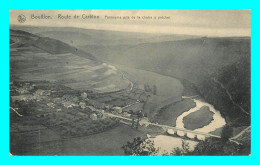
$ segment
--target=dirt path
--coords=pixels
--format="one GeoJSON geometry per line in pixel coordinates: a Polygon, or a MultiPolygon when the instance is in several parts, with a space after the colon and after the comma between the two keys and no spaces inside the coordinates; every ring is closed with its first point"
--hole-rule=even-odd
{"type": "Polygon", "coordinates": [[[248,115],[249,115],[249,113],[241,107],[241,106],[234,102],[234,101],[230,93],[229,92],[221,82],[219,82],[215,77],[211,79],[213,80],[213,81],[221,86],[221,88],[223,88],[228,96],[232,103],[236,106],[244,113],[248,115]]]}
{"type": "Polygon", "coordinates": [[[248,127],[243,130],[238,134],[235,136],[229,139],[236,139],[246,132],[247,130],[251,129],[251,126],[248,127]]]}
{"type": "Polygon", "coordinates": [[[19,108],[14,108],[10,107],[10,109],[14,111],[18,116],[23,117],[23,115],[22,115],[15,110],[19,108]]]}
{"type": "Polygon", "coordinates": [[[140,100],[137,100],[137,101],[131,104],[127,105],[121,108],[123,109],[127,108],[136,104],[140,103],[140,100]]]}

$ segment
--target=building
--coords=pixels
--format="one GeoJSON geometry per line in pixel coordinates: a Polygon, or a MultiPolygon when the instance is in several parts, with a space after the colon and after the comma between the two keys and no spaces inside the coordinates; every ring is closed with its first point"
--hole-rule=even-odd
{"type": "Polygon", "coordinates": [[[53,101],[54,103],[61,104],[62,102],[61,98],[54,98],[53,101]]]}
{"type": "Polygon", "coordinates": [[[87,93],[85,92],[84,91],[81,95],[82,100],[83,99],[87,99],[87,93]]]}
{"type": "Polygon", "coordinates": [[[47,106],[51,108],[54,108],[55,104],[51,102],[46,104],[48,105],[47,106]]]}
{"type": "Polygon", "coordinates": [[[43,95],[48,96],[52,93],[51,92],[50,90],[45,90],[39,89],[35,92],[36,95],[45,96],[43,95]]]}
{"type": "Polygon", "coordinates": [[[90,115],[90,119],[95,120],[97,120],[98,116],[97,118],[97,115],[94,113],[90,115]]]}
{"type": "Polygon", "coordinates": [[[113,107],[113,111],[115,111],[117,113],[122,113],[122,108],[120,107],[113,107]]]}
{"type": "Polygon", "coordinates": [[[80,108],[85,109],[86,107],[86,103],[82,102],[79,103],[80,108]]]}

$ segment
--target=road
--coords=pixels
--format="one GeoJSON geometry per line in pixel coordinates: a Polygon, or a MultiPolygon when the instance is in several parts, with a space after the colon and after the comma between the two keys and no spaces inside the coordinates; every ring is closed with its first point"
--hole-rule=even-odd
{"type": "Polygon", "coordinates": [[[236,139],[243,134],[248,130],[251,129],[251,126],[249,126],[246,128],[238,134],[235,136],[229,139],[236,139]]]}
{"type": "Polygon", "coordinates": [[[196,95],[192,96],[182,96],[183,99],[192,98],[199,97],[199,95],[196,95]]]}
{"type": "Polygon", "coordinates": [[[10,109],[14,111],[18,116],[23,117],[23,115],[22,115],[16,111],[18,108],[14,108],[10,107],[10,109]]]}
{"type": "Polygon", "coordinates": [[[133,87],[133,82],[131,81],[120,71],[122,75],[123,79],[125,79],[130,82],[130,89],[126,90],[128,91],[132,91],[133,87]]]}
{"type": "Polygon", "coordinates": [[[121,108],[123,109],[127,108],[136,104],[140,103],[140,100],[137,100],[137,101],[131,104],[129,104],[121,108]]]}
{"type": "MultiPolygon", "coordinates": [[[[126,90],[128,91],[132,91],[133,87],[133,82],[127,78],[123,72],[119,69],[116,67],[116,68],[121,74],[123,79],[125,79],[130,82],[130,89],[126,90]]],[[[115,66],[114,65],[114,67],[115,67],[115,66]]]]}

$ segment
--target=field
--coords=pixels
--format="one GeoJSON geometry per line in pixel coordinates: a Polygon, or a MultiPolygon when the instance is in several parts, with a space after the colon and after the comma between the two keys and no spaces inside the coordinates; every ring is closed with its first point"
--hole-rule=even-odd
{"type": "Polygon", "coordinates": [[[63,154],[68,155],[124,155],[123,149],[121,147],[129,140],[130,142],[133,138],[138,137],[143,137],[147,134],[145,134],[139,131],[134,130],[129,127],[124,125],[120,125],[112,129],[102,132],[103,133],[96,134],[89,136],[77,138],[75,138],[68,140],[64,141],[64,150],[63,154]]]}
{"type": "Polygon", "coordinates": [[[196,106],[194,102],[192,100],[188,99],[184,99],[184,100],[171,104],[160,109],[156,115],[154,119],[154,121],[159,123],[162,124],[166,124],[172,126],[176,126],[176,120],[178,116],[196,106]]]}
{"type": "Polygon", "coordinates": [[[10,106],[10,123],[11,153],[17,155],[26,155],[42,153],[47,154],[49,153],[49,146],[53,144],[61,146],[51,154],[60,154],[61,150],[57,150],[62,146],[61,142],[64,139],[86,136],[99,133],[115,127],[119,125],[119,121],[117,119],[104,116],[102,112],[89,105],[87,98],[82,97],[81,92],[53,82],[30,82],[14,82],[10,87],[12,92],[10,106]],[[17,95],[23,91],[24,95],[17,95]],[[56,92],[51,90],[56,89],[56,92]]]}
{"type": "Polygon", "coordinates": [[[200,110],[197,111],[189,114],[188,116],[184,117],[183,122],[184,122],[184,126],[186,129],[193,130],[198,128],[202,128],[204,126],[208,125],[213,119],[213,112],[211,112],[207,106],[203,106],[205,107],[201,107],[200,110]]]}
{"type": "Polygon", "coordinates": [[[58,139],[58,135],[57,135],[52,131],[48,130],[44,130],[33,132],[16,133],[11,135],[11,141],[13,145],[11,145],[11,153],[15,155],[20,155],[21,153],[24,155],[124,155],[123,149],[121,148],[128,140],[130,141],[136,137],[145,137],[146,134],[139,131],[134,130],[127,126],[123,125],[118,126],[113,128],[102,132],[102,133],[87,136],[65,139],[58,139]],[[38,137],[41,137],[40,142],[38,137]]]}

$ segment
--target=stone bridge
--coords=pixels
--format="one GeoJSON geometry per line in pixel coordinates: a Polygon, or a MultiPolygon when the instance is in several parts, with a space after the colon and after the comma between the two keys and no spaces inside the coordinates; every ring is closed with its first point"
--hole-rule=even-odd
{"type": "MultiPolygon", "coordinates": [[[[151,125],[155,126],[160,127],[166,131],[169,135],[176,135],[180,137],[186,137],[192,139],[204,140],[203,141],[208,137],[222,138],[219,136],[208,133],[200,132],[192,130],[188,130],[184,128],[179,128],[171,126],[154,123],[147,121],[140,120],[139,124],[140,123],[142,125],[147,125],[145,126],[151,125]]],[[[112,117],[116,117],[122,120],[120,121],[125,124],[130,124],[132,123],[127,123],[130,121],[132,121],[132,119],[127,118],[120,116],[112,114],[107,114],[112,117]],[[129,121],[127,122],[126,122],[124,121],[129,121]]]]}

